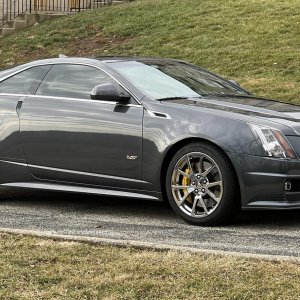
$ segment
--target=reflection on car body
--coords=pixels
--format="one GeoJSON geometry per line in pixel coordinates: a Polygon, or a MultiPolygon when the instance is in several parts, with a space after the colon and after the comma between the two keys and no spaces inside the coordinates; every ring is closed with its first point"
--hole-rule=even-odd
{"type": "Polygon", "coordinates": [[[189,223],[201,225],[216,225],[229,219],[240,209],[279,209],[300,208],[300,107],[293,105],[256,97],[232,81],[228,81],[202,68],[182,61],[170,59],[126,57],[78,58],[64,57],[37,61],[0,71],[0,110],[1,114],[0,143],[1,187],[31,188],[85,193],[154,200],[167,199],[176,213],[189,223]]]}

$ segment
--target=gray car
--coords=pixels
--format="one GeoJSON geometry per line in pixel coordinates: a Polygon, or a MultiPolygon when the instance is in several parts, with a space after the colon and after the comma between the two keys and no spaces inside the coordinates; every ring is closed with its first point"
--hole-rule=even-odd
{"type": "Polygon", "coordinates": [[[0,72],[0,157],[1,171],[0,182],[2,187],[30,188],[156,200],[167,199],[175,212],[190,224],[205,225],[220,224],[230,219],[240,209],[283,209],[300,208],[300,108],[294,105],[268,100],[254,96],[233,81],[228,81],[202,68],[182,61],[169,59],[127,57],[78,58],[64,57],[30,62],[0,72]]]}

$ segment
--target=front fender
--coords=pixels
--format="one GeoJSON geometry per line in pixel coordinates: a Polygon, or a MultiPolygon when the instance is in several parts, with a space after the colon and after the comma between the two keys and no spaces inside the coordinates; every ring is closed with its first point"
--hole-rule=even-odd
{"type": "Polygon", "coordinates": [[[175,147],[185,141],[198,140],[206,140],[216,145],[226,153],[262,155],[262,148],[258,143],[249,127],[247,123],[240,120],[233,119],[220,115],[214,111],[207,109],[196,109],[192,107],[185,106],[183,109],[173,104],[171,105],[152,105],[152,107],[147,109],[144,115],[143,128],[143,179],[151,184],[148,186],[155,191],[159,191],[161,187],[160,176],[161,168],[165,159],[172,151],[175,147]],[[154,115],[151,110],[163,113],[154,115]]]}

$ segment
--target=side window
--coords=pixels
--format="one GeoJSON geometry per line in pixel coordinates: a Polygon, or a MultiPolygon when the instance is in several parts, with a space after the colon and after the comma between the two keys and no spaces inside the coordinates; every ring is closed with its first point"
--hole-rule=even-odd
{"type": "Polygon", "coordinates": [[[44,66],[39,66],[33,67],[21,72],[16,74],[1,82],[0,83],[0,93],[17,94],[35,94],[36,90],[46,74],[53,65],[46,65],[44,66]]]}
{"type": "Polygon", "coordinates": [[[63,64],[53,66],[53,67],[44,79],[37,91],[36,95],[41,95],[61,97],[65,97],[85,99],[90,99],[90,93],[93,88],[97,85],[105,83],[113,83],[118,86],[117,82],[104,72],[96,68],[88,66],[79,65],[63,64]]]}

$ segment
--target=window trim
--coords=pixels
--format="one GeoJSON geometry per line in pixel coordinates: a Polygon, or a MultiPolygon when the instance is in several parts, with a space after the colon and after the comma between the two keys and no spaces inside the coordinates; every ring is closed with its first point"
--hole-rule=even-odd
{"type": "MultiPolygon", "coordinates": [[[[28,66],[24,68],[5,76],[4,77],[0,79],[0,83],[9,78],[19,73],[31,68],[40,66],[53,65],[51,66],[58,65],[66,64],[71,65],[69,64],[76,65],[81,65],[95,68],[105,73],[118,83],[123,89],[130,94],[137,103],[138,106],[142,106],[141,102],[139,101],[137,96],[128,88],[116,78],[107,71],[100,67],[92,64],[76,62],[52,62],[47,63],[42,63],[31,66],[28,66]]],[[[92,101],[94,100],[66,97],[58,97],[42,95],[30,94],[18,94],[0,93],[1,96],[3,94],[8,95],[29,96],[42,96],[55,98],[70,99],[74,100],[74,99],[82,101],[92,101]]],[[[101,103],[105,102],[109,102],[111,101],[100,101],[101,103]]],[[[48,74],[51,69],[52,68],[50,68],[46,75],[48,74]]],[[[42,83],[45,77],[44,77],[40,84],[42,83]]],[[[112,103],[116,103],[118,102],[110,102],[112,103]]],[[[99,103],[99,100],[95,100],[98,101],[99,103]]]]}
{"type": "Polygon", "coordinates": [[[70,101],[74,102],[75,101],[93,103],[103,103],[107,104],[123,106],[132,107],[139,107],[143,108],[143,106],[138,104],[129,104],[131,103],[125,104],[113,101],[97,100],[90,99],[85,99],[66,97],[61,97],[42,95],[38,95],[20,94],[14,94],[4,93],[0,93],[0,95],[14,96],[19,97],[24,97],[43,98],[58,99],[70,101]]]}

